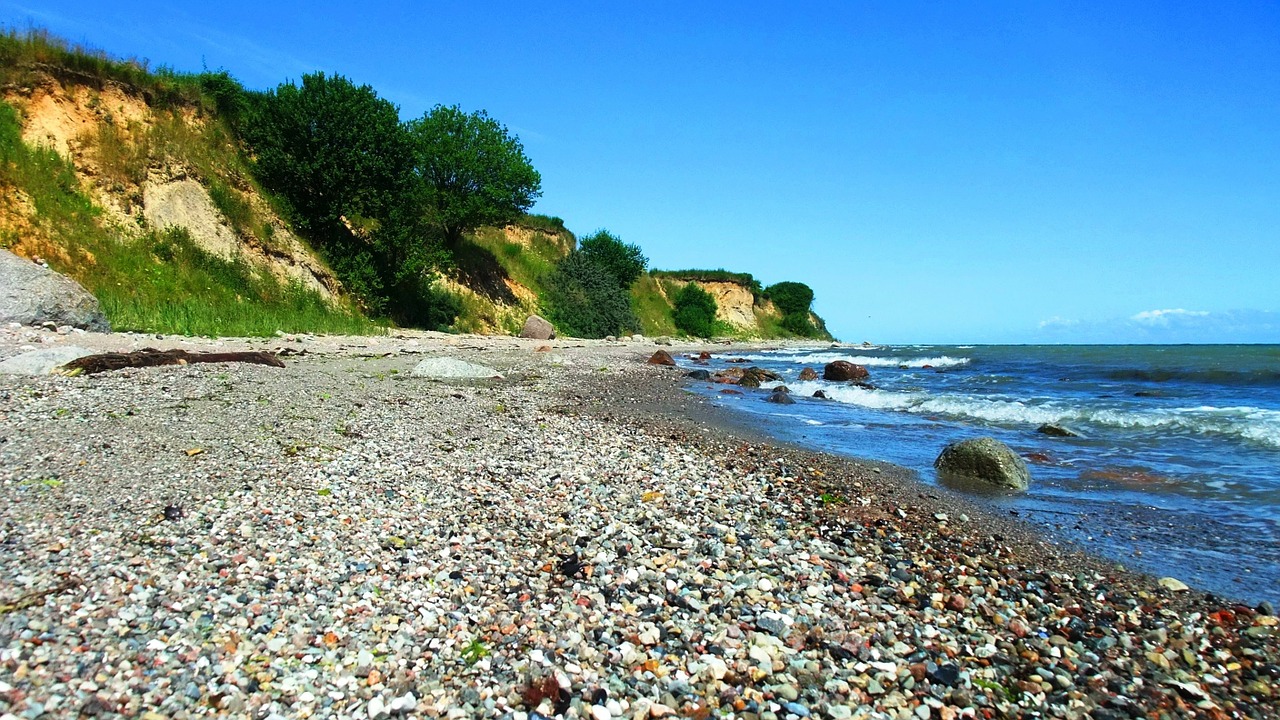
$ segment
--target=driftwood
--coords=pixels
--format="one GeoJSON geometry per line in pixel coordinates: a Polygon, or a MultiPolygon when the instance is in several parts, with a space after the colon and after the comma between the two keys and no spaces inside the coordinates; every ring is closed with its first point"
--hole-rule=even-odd
{"type": "Polygon", "coordinates": [[[65,364],[59,369],[62,374],[71,376],[83,374],[93,374],[126,368],[205,363],[240,362],[284,368],[285,364],[272,353],[259,351],[249,352],[194,353],[179,349],[162,351],[156,349],[148,348],[142,350],[126,353],[109,353],[86,356],[65,364]]]}

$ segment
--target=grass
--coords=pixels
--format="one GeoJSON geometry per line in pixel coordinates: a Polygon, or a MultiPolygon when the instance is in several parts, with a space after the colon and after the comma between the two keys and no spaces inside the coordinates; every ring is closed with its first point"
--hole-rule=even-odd
{"type": "Polygon", "coordinates": [[[561,243],[541,232],[534,232],[530,246],[509,240],[500,228],[481,228],[470,237],[473,242],[491,253],[508,277],[542,296],[544,291],[543,281],[551,274],[560,258],[561,243]]]}
{"type": "Polygon", "coordinates": [[[198,247],[183,230],[147,233],[136,239],[125,238],[102,224],[100,209],[80,190],[71,164],[52,150],[27,146],[21,139],[17,114],[12,106],[0,102],[0,193],[13,194],[20,190],[34,208],[30,232],[44,240],[38,242],[8,234],[0,236],[0,246],[11,247],[21,241],[40,251],[54,268],[74,278],[98,297],[105,313],[115,329],[194,335],[267,336],[277,331],[368,334],[379,329],[352,309],[331,307],[317,293],[281,281],[241,259],[216,258],[198,247]]]}
{"type": "Polygon", "coordinates": [[[663,293],[662,281],[648,274],[641,276],[631,288],[631,301],[633,310],[640,323],[641,333],[651,337],[677,334],[673,318],[673,307],[663,293]]]}
{"type": "Polygon", "coordinates": [[[151,70],[147,60],[115,58],[102,50],[79,44],[72,44],[51,34],[47,30],[33,27],[21,30],[13,26],[0,27],[0,84],[27,84],[38,72],[50,72],[101,86],[110,81],[121,83],[143,92],[151,104],[164,107],[183,105],[212,106],[201,87],[201,75],[176,72],[163,66],[151,70]]]}
{"type": "Polygon", "coordinates": [[[683,281],[712,282],[727,282],[739,284],[747,287],[755,297],[759,298],[763,291],[761,284],[750,273],[740,273],[732,272],[721,269],[710,270],[696,269],[686,270],[651,270],[650,274],[656,277],[683,281]]]}
{"type": "MultiPolygon", "coordinates": [[[[576,236],[566,228],[563,220],[558,217],[536,214],[527,214],[514,223],[522,227],[551,234],[557,234],[568,235],[576,244],[576,236]]],[[[571,248],[574,243],[570,243],[571,248]]]]}

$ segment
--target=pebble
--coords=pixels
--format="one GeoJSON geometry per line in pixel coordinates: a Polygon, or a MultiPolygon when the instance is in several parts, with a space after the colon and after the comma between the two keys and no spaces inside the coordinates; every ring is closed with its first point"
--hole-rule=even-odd
{"type": "Polygon", "coordinates": [[[1135,579],[1047,566],[952,508],[895,490],[892,467],[877,474],[849,468],[838,521],[814,512],[808,456],[629,415],[663,381],[616,345],[604,363],[585,353],[574,363],[548,364],[528,351],[479,350],[464,356],[508,379],[455,382],[408,377],[421,347],[385,337],[371,359],[316,351],[282,369],[251,366],[161,368],[77,378],[6,375],[0,382],[1,601],[79,581],[18,612],[0,613],[0,711],[14,718],[76,714],[93,696],[129,717],[186,717],[214,713],[271,717],[555,717],[561,696],[569,703],[565,717],[646,718],[710,712],[747,717],[905,718],[992,716],[1094,714],[1099,697],[1130,697],[1131,715],[1159,714],[1165,692],[1263,717],[1243,695],[1263,696],[1279,656],[1272,614],[1165,592],[1135,579]],[[1034,680],[1015,701],[977,681],[1012,689],[1034,680]]]}

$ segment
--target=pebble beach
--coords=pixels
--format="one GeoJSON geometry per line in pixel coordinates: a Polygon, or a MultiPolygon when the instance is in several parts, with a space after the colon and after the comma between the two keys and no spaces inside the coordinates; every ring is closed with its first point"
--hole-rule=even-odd
{"type": "MultiPolygon", "coordinates": [[[[77,377],[0,375],[0,720],[72,717],[191,718],[696,718],[1261,718],[1280,717],[1280,631],[1273,607],[1241,605],[1081,554],[962,496],[924,485],[894,465],[814,453],[773,443],[683,388],[679,370],[646,364],[654,342],[529,341],[420,333],[374,338],[282,338],[216,341],[10,329],[0,338],[0,360],[30,348],[77,344],[97,351],[148,348],[276,351],[285,368],[231,363],[134,369],[77,377]],[[415,376],[414,367],[427,358],[455,358],[491,367],[502,377],[458,381],[415,376]]],[[[734,353],[732,346],[671,346],[670,352],[734,353]]]]}

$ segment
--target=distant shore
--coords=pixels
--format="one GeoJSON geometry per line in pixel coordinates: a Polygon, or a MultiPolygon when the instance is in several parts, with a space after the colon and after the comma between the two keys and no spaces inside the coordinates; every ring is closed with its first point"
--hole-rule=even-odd
{"type": "Polygon", "coordinates": [[[655,350],[737,352],[745,347],[406,334],[379,337],[308,337],[210,340],[134,335],[69,335],[10,328],[0,332],[0,361],[28,348],[73,344],[100,352],[156,348],[278,351],[286,368],[231,364],[127,370],[77,378],[0,376],[0,714],[189,716],[212,711],[235,716],[492,716],[658,717],[668,713],[741,717],[961,717],[967,714],[1117,717],[1166,710],[1177,716],[1268,717],[1280,679],[1280,640],[1275,617],[1191,591],[1176,592],[1110,563],[1056,547],[1032,529],[882,462],[841,458],[778,445],[740,419],[683,389],[680,371],[643,364],[655,350]],[[413,377],[417,362],[446,356],[493,367],[504,379],[455,381],[413,377]]]}

